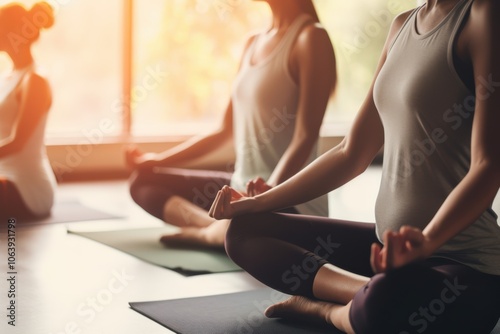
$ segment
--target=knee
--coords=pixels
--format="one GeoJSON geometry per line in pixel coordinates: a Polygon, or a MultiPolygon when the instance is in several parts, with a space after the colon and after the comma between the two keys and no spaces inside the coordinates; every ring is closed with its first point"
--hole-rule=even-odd
{"type": "Polygon", "coordinates": [[[154,198],[152,193],[155,186],[153,182],[149,181],[149,175],[146,171],[142,170],[135,170],[131,175],[129,179],[129,192],[131,197],[135,203],[142,207],[147,206],[154,198]]]}
{"type": "Polygon", "coordinates": [[[432,286],[433,281],[441,279],[437,273],[428,270],[418,265],[410,265],[387,273],[375,275],[366,286],[361,289],[355,296],[351,304],[350,317],[352,325],[357,333],[375,334],[382,333],[404,333],[413,332],[409,316],[415,311],[419,309],[419,305],[424,305],[429,295],[434,293],[432,286]]]}
{"type": "Polygon", "coordinates": [[[133,172],[132,173],[129,178],[129,192],[132,198],[136,203],[137,201],[137,194],[140,188],[141,183],[140,180],[140,174],[137,170],[133,172]]]}
{"type": "Polygon", "coordinates": [[[252,223],[252,215],[243,215],[245,216],[234,217],[230,222],[225,238],[225,246],[226,252],[231,259],[237,264],[240,256],[238,255],[242,253],[241,249],[245,241],[245,239],[249,237],[248,228],[247,226],[252,223]]]}

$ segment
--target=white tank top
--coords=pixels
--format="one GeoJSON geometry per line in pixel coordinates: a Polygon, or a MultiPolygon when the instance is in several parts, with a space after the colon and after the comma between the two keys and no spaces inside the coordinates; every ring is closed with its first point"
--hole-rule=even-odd
{"type": "MultiPolygon", "coordinates": [[[[254,65],[251,60],[255,47],[262,35],[257,36],[244,55],[240,70],[235,80],[232,96],[234,136],[236,156],[235,170],[230,185],[237,190],[244,191],[248,181],[258,176],[266,180],[269,178],[291,141],[294,133],[300,92],[289,71],[289,55],[296,39],[303,27],[312,20],[308,15],[302,15],[295,20],[271,53],[262,61],[254,65]]],[[[328,204],[326,195],[295,207],[300,213],[313,215],[328,216],[328,204]]],[[[311,163],[317,156],[316,144],[306,164],[311,163]]]]}
{"type": "MultiPolygon", "coordinates": [[[[47,157],[44,142],[44,135],[47,116],[45,113],[41,118],[36,128],[20,151],[8,156],[0,158],[0,176],[9,180],[15,184],[20,194],[28,208],[36,215],[43,216],[49,214],[53,204],[56,181],[47,157]]],[[[33,72],[33,67],[31,66],[21,70],[14,70],[11,75],[1,80],[0,85],[0,141],[9,137],[17,124],[19,116],[19,102],[16,96],[16,90],[26,75],[33,72]]]]}

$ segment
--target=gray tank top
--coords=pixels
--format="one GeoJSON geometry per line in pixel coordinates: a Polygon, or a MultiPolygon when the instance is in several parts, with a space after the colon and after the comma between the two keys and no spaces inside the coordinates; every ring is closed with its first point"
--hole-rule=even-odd
{"type": "MultiPolygon", "coordinates": [[[[450,193],[462,180],[470,169],[472,124],[475,106],[475,94],[468,89],[457,74],[453,61],[453,46],[459,30],[474,0],[461,0],[438,26],[424,34],[419,34],[416,27],[417,14],[421,7],[413,11],[403,26],[388,53],[388,57],[375,83],[374,98],[384,127],[385,143],[382,181],[376,204],[377,233],[380,238],[386,230],[397,230],[403,225],[411,225],[423,229],[431,220],[450,193]]],[[[435,256],[450,258],[486,273],[500,275],[500,228],[497,223],[497,216],[491,208],[484,212],[477,221],[439,249],[435,256]]]]}
{"type": "MultiPolygon", "coordinates": [[[[296,125],[300,91],[299,87],[292,77],[289,70],[289,58],[295,42],[304,27],[313,21],[309,15],[303,14],[296,18],[273,51],[265,59],[254,65],[251,59],[259,39],[263,35],[258,35],[248,49],[242,61],[241,68],[235,80],[232,94],[234,135],[236,158],[235,170],[231,180],[231,187],[241,191],[246,191],[246,182],[260,175],[265,181],[271,176],[273,171],[288,148],[293,137],[296,125]]],[[[325,195],[305,203],[295,206],[300,213],[310,215],[328,216],[328,203],[327,196],[325,195]]],[[[309,164],[317,157],[315,145],[305,165],[309,164]]]]}

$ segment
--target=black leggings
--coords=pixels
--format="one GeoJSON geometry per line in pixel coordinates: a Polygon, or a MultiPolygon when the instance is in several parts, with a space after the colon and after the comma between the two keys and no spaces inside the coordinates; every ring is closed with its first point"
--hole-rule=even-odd
{"type": "Polygon", "coordinates": [[[15,184],[9,180],[3,179],[0,178],[0,219],[6,222],[7,219],[14,218],[19,221],[20,220],[33,220],[39,218],[44,218],[36,215],[27,207],[18,190],[15,184]]]}
{"type": "Polygon", "coordinates": [[[199,170],[172,168],[155,167],[150,169],[142,169],[135,171],[131,177],[130,192],[131,196],[136,203],[149,213],[158,218],[163,220],[163,208],[168,199],[173,196],[179,196],[187,200],[208,211],[218,191],[225,185],[230,185],[231,173],[219,171],[199,170]]]}
{"type": "Polygon", "coordinates": [[[500,315],[500,277],[485,274],[451,260],[434,258],[397,269],[387,273],[374,275],[370,265],[370,251],[372,243],[377,242],[374,224],[351,222],[311,216],[264,213],[238,217],[233,219],[226,236],[226,250],[233,261],[263,283],[284,293],[315,298],[312,291],[314,277],[321,266],[328,263],[358,274],[371,277],[370,282],[355,295],[350,312],[351,324],[357,334],[372,333],[376,334],[439,333],[489,334],[497,322],[500,315]]]}

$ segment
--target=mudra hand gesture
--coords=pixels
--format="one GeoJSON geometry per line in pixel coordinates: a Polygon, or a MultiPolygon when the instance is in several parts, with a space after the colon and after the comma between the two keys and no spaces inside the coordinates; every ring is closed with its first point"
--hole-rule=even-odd
{"type": "Polygon", "coordinates": [[[422,260],[428,257],[432,253],[430,243],[428,239],[420,229],[408,226],[402,226],[399,231],[386,231],[383,236],[384,242],[383,248],[378,244],[373,244],[371,250],[371,265],[374,272],[379,273],[383,272],[403,266],[412,262],[422,260]]]}
{"type": "Polygon", "coordinates": [[[214,218],[219,220],[222,219],[229,219],[240,214],[247,213],[251,211],[250,209],[254,200],[254,197],[248,197],[241,193],[228,186],[224,186],[218,193],[209,211],[209,215],[214,218]]]}

